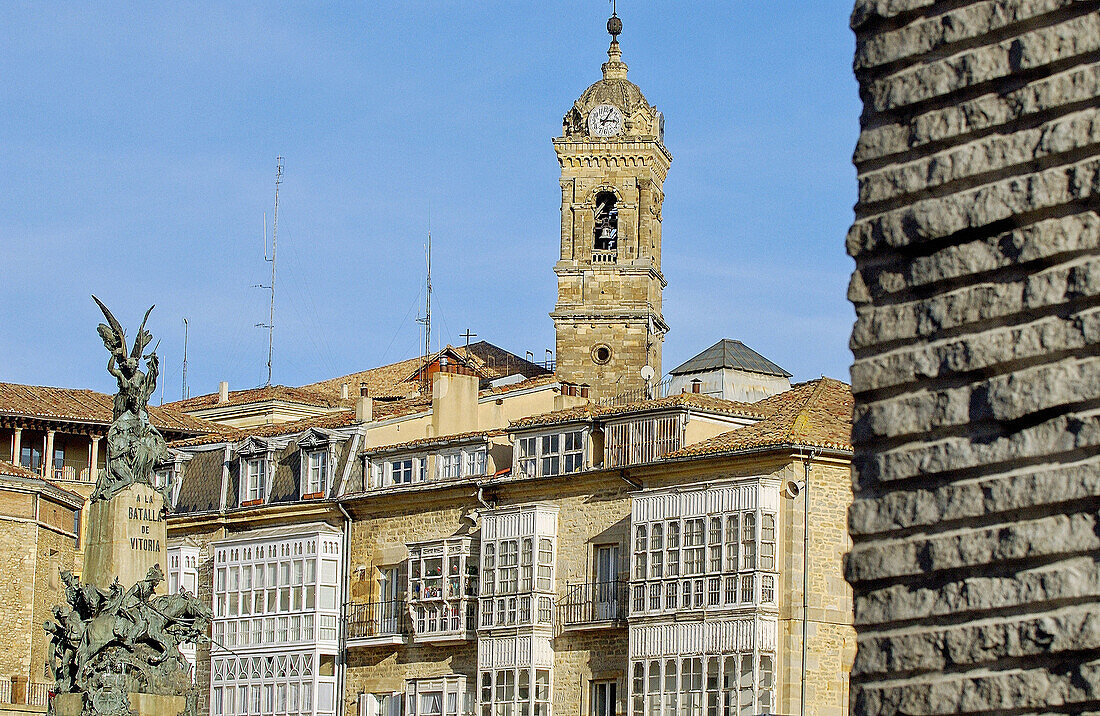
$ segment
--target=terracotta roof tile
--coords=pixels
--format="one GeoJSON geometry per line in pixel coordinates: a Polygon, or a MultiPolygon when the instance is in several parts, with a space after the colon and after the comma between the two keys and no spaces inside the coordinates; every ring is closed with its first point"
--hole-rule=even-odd
{"type": "Polygon", "coordinates": [[[305,387],[299,388],[280,385],[275,385],[229,392],[227,403],[218,403],[219,396],[216,392],[166,404],[175,410],[191,412],[209,408],[243,404],[273,400],[279,400],[326,408],[338,407],[342,404],[338,399],[326,393],[305,387]]]}
{"type": "Polygon", "coordinates": [[[83,496],[65,489],[48,480],[44,479],[37,473],[19,465],[0,460],[0,483],[6,483],[12,485],[39,490],[55,498],[59,498],[77,508],[85,502],[83,496]]]}
{"type": "Polygon", "coordinates": [[[470,441],[478,439],[504,435],[506,431],[499,429],[494,430],[474,431],[463,433],[448,435],[427,437],[400,443],[372,447],[362,450],[362,454],[373,454],[428,448],[438,445],[443,445],[455,442],[470,441]]]}
{"type": "MultiPolygon", "coordinates": [[[[74,389],[4,383],[0,383],[0,414],[41,419],[109,425],[113,418],[113,396],[86,389],[74,389]]],[[[150,421],[161,431],[197,434],[220,431],[221,427],[212,423],[186,415],[170,404],[162,406],[149,406],[150,421]]]]}
{"type": "Polygon", "coordinates": [[[664,397],[622,405],[609,406],[591,402],[580,406],[524,418],[512,422],[509,427],[513,429],[518,429],[601,418],[610,418],[645,412],[681,407],[726,415],[758,419],[764,418],[766,413],[761,410],[758,403],[746,403],[726,400],[706,395],[694,393],[679,393],[664,397]]]}
{"type": "Polygon", "coordinates": [[[853,403],[851,387],[829,377],[794,385],[791,390],[770,397],[752,404],[769,415],[763,420],[722,434],[710,439],[688,446],[668,455],[666,459],[684,457],[721,454],[762,447],[784,445],[799,445],[851,450],[852,407],[853,403]]]}

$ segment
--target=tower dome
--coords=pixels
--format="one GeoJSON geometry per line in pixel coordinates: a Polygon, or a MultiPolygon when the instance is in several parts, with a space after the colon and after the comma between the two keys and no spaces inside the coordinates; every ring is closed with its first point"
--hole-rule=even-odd
{"type": "Polygon", "coordinates": [[[649,104],[639,87],[627,78],[628,67],[622,59],[622,52],[616,36],[622,31],[622,22],[614,14],[608,22],[608,30],[613,39],[608,50],[608,61],[602,64],[602,78],[588,87],[563,118],[563,136],[568,137],[589,134],[587,119],[594,108],[609,105],[617,108],[624,118],[622,134],[637,136],[659,136],[662,132],[660,113],[649,104]]]}

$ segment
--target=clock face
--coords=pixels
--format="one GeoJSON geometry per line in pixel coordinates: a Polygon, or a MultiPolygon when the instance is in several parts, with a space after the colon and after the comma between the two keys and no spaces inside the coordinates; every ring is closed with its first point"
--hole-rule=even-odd
{"type": "Polygon", "coordinates": [[[623,116],[620,110],[613,105],[603,104],[592,109],[588,118],[588,129],[590,135],[604,137],[616,135],[620,132],[623,126],[623,116]]]}

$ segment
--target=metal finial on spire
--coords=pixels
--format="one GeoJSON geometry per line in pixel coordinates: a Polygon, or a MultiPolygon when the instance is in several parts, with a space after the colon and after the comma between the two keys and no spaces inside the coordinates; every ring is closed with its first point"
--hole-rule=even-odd
{"type": "Polygon", "coordinates": [[[615,0],[612,0],[613,10],[612,15],[607,22],[607,30],[612,36],[613,42],[617,42],[617,37],[622,31],[622,21],[617,17],[615,0]]]}

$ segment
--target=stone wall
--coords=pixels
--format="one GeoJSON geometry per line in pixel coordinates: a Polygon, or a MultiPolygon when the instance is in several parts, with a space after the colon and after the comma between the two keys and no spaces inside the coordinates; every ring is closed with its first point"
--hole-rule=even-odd
{"type": "Polygon", "coordinates": [[[37,572],[37,527],[33,522],[1,520],[0,525],[0,621],[4,626],[4,635],[0,643],[0,679],[16,675],[28,676],[33,639],[35,590],[34,578],[27,578],[37,572]]]}
{"type": "Polygon", "coordinates": [[[846,576],[854,588],[858,651],[851,678],[853,714],[946,714],[1002,711],[1076,713],[1100,708],[1097,615],[1100,582],[1098,525],[1100,354],[1100,215],[1100,3],[1095,0],[857,0],[852,20],[857,40],[855,68],[865,109],[854,159],[859,174],[859,202],[846,245],[857,264],[848,293],[858,312],[852,336],[856,494],[849,521],[853,544],[846,576]]]}

